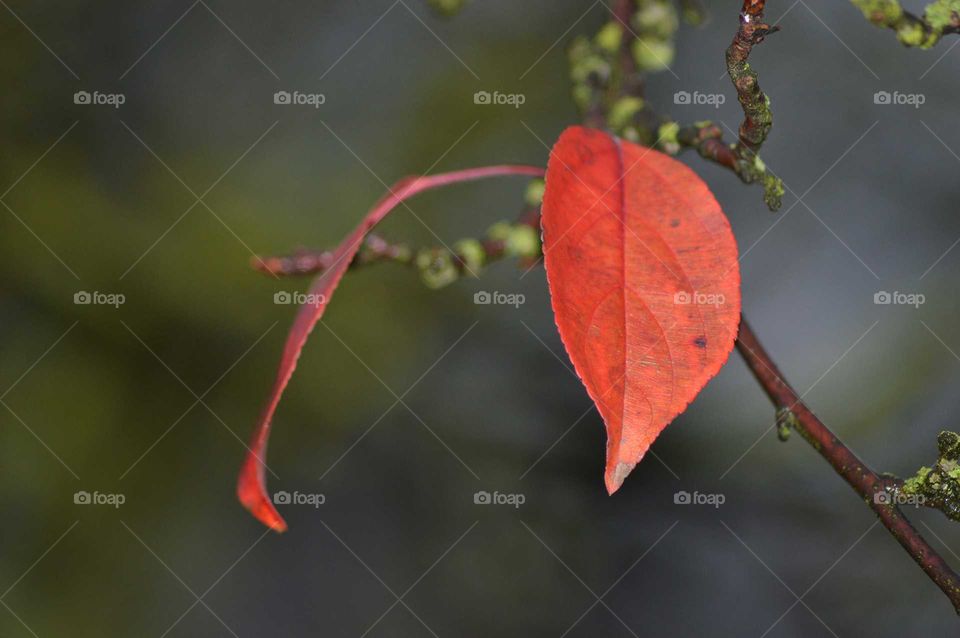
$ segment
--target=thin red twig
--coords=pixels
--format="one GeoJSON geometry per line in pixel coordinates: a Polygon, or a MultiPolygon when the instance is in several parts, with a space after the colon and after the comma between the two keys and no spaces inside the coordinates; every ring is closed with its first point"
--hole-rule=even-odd
{"type": "Polygon", "coordinates": [[[960,615],[960,577],[927,542],[896,505],[875,498],[876,494],[888,488],[892,481],[878,475],[864,463],[824,424],[805,405],[792,387],[786,382],[769,355],[757,339],[746,319],[742,317],[739,336],[736,346],[763,389],[776,407],[789,409],[796,417],[796,429],[833,468],[864,500],[894,537],[950,600],[960,615]]]}

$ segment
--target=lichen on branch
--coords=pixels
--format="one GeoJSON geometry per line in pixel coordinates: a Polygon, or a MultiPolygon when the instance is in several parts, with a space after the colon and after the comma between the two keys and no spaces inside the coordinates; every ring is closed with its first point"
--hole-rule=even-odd
{"type": "Polygon", "coordinates": [[[739,17],[740,25],[725,55],[727,71],[736,91],[745,117],[739,128],[738,140],[732,149],[734,170],[745,183],[761,182],[764,187],[764,198],[770,210],[777,210],[781,204],[784,188],[781,180],[767,171],[765,164],[760,159],[758,154],[772,127],[773,119],[769,98],[760,88],[757,75],[748,61],[754,46],[762,43],[766,36],[777,31],[778,27],[766,24],[762,19],[766,0],[745,0],[739,17]]]}
{"type": "MultiPolygon", "coordinates": [[[[804,403],[802,399],[784,379],[777,367],[756,336],[746,319],[742,318],[736,345],[751,371],[778,411],[777,416],[778,434],[783,440],[786,427],[797,431],[832,467],[869,506],[892,535],[950,600],[955,610],[960,614],[960,577],[924,538],[904,515],[900,507],[901,499],[892,497],[900,490],[923,490],[934,472],[930,468],[921,471],[922,477],[913,482],[901,483],[897,478],[875,473],[823,423],[804,403]]],[[[940,437],[941,459],[949,462],[947,473],[953,470],[960,455],[960,437],[953,433],[942,433],[940,437]]]]}
{"type": "MultiPolygon", "coordinates": [[[[770,210],[775,211],[780,208],[785,190],[782,180],[768,170],[765,164],[755,152],[749,151],[738,153],[738,145],[724,142],[722,130],[712,122],[703,121],[681,128],[677,126],[673,139],[679,147],[694,149],[704,158],[731,169],[745,183],[760,183],[764,189],[764,200],[770,210]]],[[[670,153],[670,147],[662,148],[670,153]]],[[[663,142],[668,142],[669,138],[664,138],[663,142]]]]}
{"type": "Polygon", "coordinates": [[[960,0],[935,0],[925,7],[922,17],[916,15],[903,9],[899,0],[850,0],[869,21],[877,26],[893,30],[896,34],[897,38],[904,46],[928,49],[938,43],[944,35],[960,33],[960,0]]]}
{"type": "MultiPolygon", "coordinates": [[[[668,18],[667,28],[657,32],[655,24],[637,24],[632,11],[638,7],[662,7],[658,0],[616,0],[615,21],[607,24],[593,40],[579,39],[571,51],[571,72],[576,100],[589,124],[611,130],[625,137],[643,138],[648,145],[673,154],[692,147],[702,156],[734,171],[744,182],[763,181],[769,207],[777,208],[784,187],[768,171],[757,155],[773,124],[769,100],[759,87],[757,77],[747,61],[753,47],[776,29],[762,22],[765,0],[744,0],[739,28],[725,59],[745,115],[736,144],[725,144],[721,129],[708,121],[683,127],[670,119],[658,117],[644,101],[643,61],[635,55],[635,33],[629,23],[670,37],[676,27],[668,18]]],[[[940,454],[937,463],[905,481],[872,471],[806,406],[763,348],[746,319],[741,319],[736,346],[777,410],[777,434],[784,441],[794,429],[813,447],[870,507],[893,536],[960,612],[960,577],[913,526],[900,509],[901,498],[915,497],[916,504],[936,507],[955,520],[960,520],[960,435],[944,431],[938,439],[940,454]]],[[[451,250],[431,247],[416,250],[367,234],[362,250],[351,242],[351,266],[390,261],[416,266],[427,286],[440,287],[456,280],[464,273],[475,274],[488,263],[507,256],[520,257],[522,263],[532,263],[542,252],[539,214],[544,185],[539,178],[529,183],[524,211],[517,223],[496,223],[483,239],[466,239],[456,242],[451,250]]],[[[237,487],[242,502],[278,532],[286,527],[265,494],[262,463],[255,454],[249,458],[237,487]]],[[[292,256],[257,260],[253,264],[274,274],[313,274],[340,267],[339,276],[346,268],[334,253],[301,251],[292,256]]],[[[257,449],[264,449],[271,416],[296,361],[295,356],[281,366],[279,380],[254,439],[257,449]]],[[[430,179],[433,186],[443,183],[435,177],[404,179],[396,186],[404,195],[393,194],[378,204],[370,226],[360,226],[355,232],[367,230],[409,194],[413,184],[430,179]]],[[[298,352],[313,323],[296,332],[293,352],[298,352]]],[[[512,169],[509,174],[541,175],[539,168],[501,166],[512,169]]],[[[960,0],[935,3],[950,10],[950,21],[956,20],[955,4],[960,0]]],[[[319,321],[321,306],[308,320],[319,321]]]]}
{"type": "MultiPolygon", "coordinates": [[[[679,18],[675,4],[662,0],[617,0],[612,9],[612,18],[592,37],[578,36],[568,50],[573,97],[586,125],[605,129],[626,140],[654,148],[673,156],[691,148],[704,158],[730,169],[746,184],[759,183],[764,189],[764,201],[772,211],[779,209],[784,192],[783,182],[767,169],[757,152],[770,130],[772,119],[768,98],[759,90],[755,73],[746,62],[752,48],[774,29],[762,23],[762,2],[747,0],[737,35],[727,57],[729,70],[745,113],[740,139],[734,143],[725,142],[721,128],[708,120],[684,126],[674,119],[657,113],[644,96],[646,73],[670,70],[679,18]]],[[[685,13],[697,13],[696,5],[684,7],[685,13]]]]}
{"type": "Polygon", "coordinates": [[[960,435],[950,431],[942,431],[937,438],[939,454],[937,461],[932,467],[921,467],[915,475],[905,480],[900,487],[900,493],[919,498],[918,504],[941,510],[950,519],[960,522],[960,435]]]}

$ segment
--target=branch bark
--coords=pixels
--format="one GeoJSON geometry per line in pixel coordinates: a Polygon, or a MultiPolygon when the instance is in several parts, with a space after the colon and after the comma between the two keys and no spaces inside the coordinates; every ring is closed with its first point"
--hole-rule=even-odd
{"type": "Polygon", "coordinates": [[[736,153],[742,160],[751,162],[765,140],[772,126],[772,114],[768,98],[760,88],[756,72],[750,67],[748,60],[753,47],[763,41],[765,37],[779,29],[763,22],[765,0],[744,0],[740,16],[740,25],[731,44],[726,51],[726,60],[727,70],[737,92],[738,98],[744,113],[744,119],[740,127],[736,153]]]}
{"type": "Polygon", "coordinates": [[[736,90],[745,117],[739,128],[738,139],[732,150],[735,170],[744,182],[763,181],[766,202],[771,209],[778,209],[784,190],[781,180],[767,171],[758,154],[772,127],[773,118],[769,99],[760,88],[757,75],[750,65],[748,60],[754,46],[761,43],[767,35],[778,31],[779,27],[767,25],[763,20],[765,0],[744,0],[739,17],[739,27],[725,55],[728,74],[736,90]]]}
{"type": "MultiPolygon", "coordinates": [[[[796,430],[831,466],[869,506],[892,535],[950,600],[956,612],[960,615],[960,577],[930,545],[906,517],[890,495],[902,490],[904,482],[894,476],[879,475],[860,459],[805,405],[796,392],[785,380],[773,360],[758,340],[746,318],[742,317],[736,346],[756,379],[777,410],[778,420],[796,430]]],[[[329,257],[327,252],[309,253],[314,258],[309,268],[299,269],[295,267],[272,270],[262,266],[292,259],[270,257],[250,262],[258,269],[278,275],[301,275],[322,272],[329,257]]],[[[376,258],[355,260],[355,267],[390,261],[410,263],[410,259],[390,258],[399,248],[377,236],[371,241],[379,248],[375,252],[376,258]]],[[[499,241],[481,241],[484,265],[509,256],[499,241]]],[[[539,221],[535,209],[528,207],[517,223],[518,227],[528,228],[539,221]]],[[[439,248],[420,249],[433,253],[445,252],[439,248]]],[[[463,269],[458,267],[456,276],[463,275],[463,269]]]]}
{"type": "Polygon", "coordinates": [[[896,480],[878,475],[864,463],[804,404],[795,391],[784,379],[774,362],[759,341],[745,318],[741,318],[740,331],[736,346],[762,388],[778,410],[786,408],[795,416],[791,424],[803,437],[864,500],[900,544],[950,600],[956,612],[960,615],[960,577],[929,544],[904,515],[900,508],[882,498],[878,499],[876,495],[896,487],[896,480]]]}
{"type": "MultiPolygon", "coordinates": [[[[892,535],[950,600],[956,612],[960,615],[960,577],[930,545],[904,515],[893,499],[877,497],[904,490],[904,482],[895,477],[879,475],[864,463],[810,410],[787,382],[757,338],[746,319],[742,317],[736,347],[766,394],[777,409],[778,418],[798,432],[831,466],[869,506],[892,535]]],[[[775,29],[761,22],[766,0],[744,0],[739,29],[727,53],[728,70],[736,88],[745,116],[736,145],[722,143],[722,132],[713,125],[701,125],[678,130],[679,143],[697,149],[703,156],[732,169],[746,182],[742,169],[748,164],[767,174],[755,155],[769,132],[772,120],[768,100],[761,90],[747,59],[754,46],[775,29]]],[[[501,224],[501,232],[482,240],[471,240],[472,248],[450,254],[438,248],[423,249],[417,254],[444,255],[451,265],[449,276],[426,278],[444,284],[461,275],[469,258],[479,266],[510,255],[532,258],[539,249],[539,239],[531,237],[531,230],[539,226],[539,206],[528,197],[527,207],[517,224],[501,224]]],[[[333,258],[332,253],[303,251],[292,256],[254,260],[254,266],[277,275],[312,274],[326,270],[333,258]]],[[[352,266],[388,261],[417,264],[422,270],[434,268],[432,263],[420,264],[408,247],[389,243],[378,237],[368,238],[365,250],[354,258],[352,266]]],[[[642,94],[643,81],[629,56],[621,55],[621,92],[642,94]]],[[[615,11],[618,19],[626,28],[634,0],[618,0],[615,11]]],[[[594,126],[603,127],[606,123],[602,108],[585,114],[594,126]]],[[[953,435],[955,442],[952,460],[960,461],[960,436],[953,435]]],[[[945,4],[958,0],[938,0],[945,4]]]]}

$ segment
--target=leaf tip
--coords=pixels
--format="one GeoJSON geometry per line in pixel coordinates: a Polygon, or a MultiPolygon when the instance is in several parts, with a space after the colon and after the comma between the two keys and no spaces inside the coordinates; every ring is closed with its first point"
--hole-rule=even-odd
{"type": "Polygon", "coordinates": [[[251,453],[241,471],[237,485],[237,497],[241,504],[259,521],[276,532],[281,533],[287,531],[287,524],[271,502],[266,492],[263,474],[263,466],[261,461],[251,453]]]}
{"type": "Polygon", "coordinates": [[[614,494],[622,485],[627,476],[630,474],[636,465],[635,463],[618,462],[614,467],[608,468],[605,477],[606,487],[609,495],[614,494]]]}

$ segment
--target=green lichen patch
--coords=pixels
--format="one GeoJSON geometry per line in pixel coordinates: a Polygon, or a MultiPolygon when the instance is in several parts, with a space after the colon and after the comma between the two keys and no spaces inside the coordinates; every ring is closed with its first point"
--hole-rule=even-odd
{"type": "Polygon", "coordinates": [[[940,509],[945,515],[954,520],[960,521],[960,435],[950,431],[942,431],[938,437],[939,456],[935,465],[931,467],[921,467],[914,476],[906,479],[901,488],[903,494],[920,497],[924,505],[940,509]]]}

